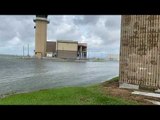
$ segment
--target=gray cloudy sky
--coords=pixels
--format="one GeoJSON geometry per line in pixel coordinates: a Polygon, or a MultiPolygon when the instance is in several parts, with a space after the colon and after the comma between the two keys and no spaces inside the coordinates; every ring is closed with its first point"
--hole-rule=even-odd
{"type": "MultiPolygon", "coordinates": [[[[86,42],[88,45],[88,49],[90,57],[91,56],[99,56],[97,55],[105,56],[109,53],[117,54],[119,53],[120,33],[120,26],[121,16],[101,15],[80,15],[49,15],[48,18],[51,21],[48,25],[48,33],[47,38],[49,41],[52,40],[54,41],[58,39],[65,40],[77,40],[80,42],[86,42]]],[[[7,15],[5,16],[1,15],[0,18],[0,54],[7,54],[22,55],[22,50],[23,44],[25,47],[25,54],[27,54],[27,44],[31,45],[30,46],[30,54],[33,55],[34,53],[34,48],[35,42],[34,44],[35,37],[34,39],[35,32],[34,28],[35,22],[34,24],[33,20],[36,16],[19,16],[11,16],[7,15]]]]}

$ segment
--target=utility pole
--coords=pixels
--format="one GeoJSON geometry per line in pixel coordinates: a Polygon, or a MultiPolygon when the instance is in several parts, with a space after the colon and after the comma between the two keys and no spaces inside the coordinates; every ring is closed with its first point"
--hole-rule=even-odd
{"type": "Polygon", "coordinates": [[[28,58],[29,56],[29,43],[28,45],[28,58]]]}
{"type": "Polygon", "coordinates": [[[24,45],[23,47],[23,59],[24,57],[24,45]]]}

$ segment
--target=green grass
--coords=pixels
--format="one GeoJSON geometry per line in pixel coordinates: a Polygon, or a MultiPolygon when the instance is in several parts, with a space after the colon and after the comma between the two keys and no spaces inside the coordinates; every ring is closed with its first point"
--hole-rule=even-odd
{"type": "Polygon", "coordinates": [[[118,86],[119,77],[115,77],[113,78],[108,81],[103,82],[102,85],[105,86],[109,86],[113,84],[117,84],[118,86]]]}
{"type": "Polygon", "coordinates": [[[119,78],[120,77],[113,77],[115,78],[110,79],[112,80],[106,81],[107,83],[118,82],[119,78]]]}
{"type": "Polygon", "coordinates": [[[136,102],[132,101],[125,100],[121,98],[109,96],[107,96],[104,92],[101,85],[96,85],[95,86],[81,87],[71,87],[57,88],[45,90],[38,91],[34,92],[17,94],[9,96],[5,98],[1,98],[0,100],[0,104],[3,105],[132,105],[137,104],[136,102]]]}

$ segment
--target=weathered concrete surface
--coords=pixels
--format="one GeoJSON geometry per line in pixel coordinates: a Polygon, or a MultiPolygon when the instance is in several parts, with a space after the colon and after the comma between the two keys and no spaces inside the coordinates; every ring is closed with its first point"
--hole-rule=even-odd
{"type": "Polygon", "coordinates": [[[48,18],[44,18],[42,17],[36,16],[36,19],[34,19],[35,25],[36,23],[35,34],[35,55],[37,58],[41,58],[46,56],[46,49],[47,35],[47,24],[50,22],[46,19],[48,18]]]}
{"type": "Polygon", "coordinates": [[[140,95],[152,97],[160,98],[160,94],[156,93],[143,92],[139,91],[135,91],[131,93],[133,94],[140,95]]]}
{"type": "Polygon", "coordinates": [[[119,84],[119,88],[123,88],[132,89],[139,89],[139,85],[128,84],[126,83],[121,83],[123,84],[119,84]]]}
{"type": "Polygon", "coordinates": [[[160,89],[156,89],[158,90],[155,90],[155,92],[160,93],[160,89]]]}
{"type": "Polygon", "coordinates": [[[160,105],[160,102],[158,101],[146,99],[145,100],[152,103],[156,105],[160,105]]]}
{"type": "Polygon", "coordinates": [[[149,87],[153,87],[156,89],[160,88],[160,15],[122,15],[121,28],[121,33],[120,54],[120,83],[125,83],[149,87]]]}

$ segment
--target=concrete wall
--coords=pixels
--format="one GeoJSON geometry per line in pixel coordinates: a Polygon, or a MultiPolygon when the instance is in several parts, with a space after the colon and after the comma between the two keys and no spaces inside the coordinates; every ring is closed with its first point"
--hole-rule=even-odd
{"type": "Polygon", "coordinates": [[[82,59],[82,58],[87,58],[87,45],[84,43],[82,44],[82,43],[78,44],[78,57],[79,57],[79,59],[82,59]],[[84,44],[84,45],[83,44],[84,44]]]}
{"type": "Polygon", "coordinates": [[[47,52],[54,52],[52,53],[56,52],[56,42],[48,41],[47,40],[46,51],[47,52]]]}
{"type": "Polygon", "coordinates": [[[56,57],[61,58],[69,58],[76,59],[77,57],[77,51],[68,51],[58,50],[57,53],[58,56],[56,57]]]}
{"type": "Polygon", "coordinates": [[[127,83],[135,85],[138,85],[142,87],[147,87],[160,88],[160,15],[124,15],[122,16],[121,27],[121,35],[120,56],[120,84],[127,83]]]}
{"type": "Polygon", "coordinates": [[[57,57],[60,58],[71,58],[76,59],[77,57],[78,43],[79,42],[71,42],[65,41],[67,42],[63,41],[57,41],[57,48],[56,46],[57,50],[57,57]]]}
{"type": "Polygon", "coordinates": [[[61,50],[72,51],[77,51],[78,47],[78,44],[76,43],[63,43],[57,42],[57,50],[61,50]]]}

